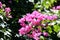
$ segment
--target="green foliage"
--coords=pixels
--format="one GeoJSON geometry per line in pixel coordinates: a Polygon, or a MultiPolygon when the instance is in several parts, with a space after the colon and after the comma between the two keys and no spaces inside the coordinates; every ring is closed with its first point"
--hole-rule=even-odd
{"type": "Polygon", "coordinates": [[[42,36],[40,36],[40,40],[44,40],[44,37],[42,36]]]}
{"type": "Polygon", "coordinates": [[[47,8],[51,7],[54,2],[56,2],[56,0],[43,0],[42,4],[45,8],[49,9],[47,8]]]}
{"type": "Polygon", "coordinates": [[[40,0],[35,4],[34,5],[34,9],[36,9],[41,12],[45,11],[50,11],[51,13],[50,8],[55,5],[53,4],[57,2],[57,0],[40,0]],[[48,9],[50,10],[47,10],[48,9]],[[42,10],[43,10],[44,11],[42,11],[42,10]]]}
{"type": "Polygon", "coordinates": [[[54,30],[55,32],[59,32],[60,30],[60,26],[58,25],[54,25],[54,30]]]}
{"type": "Polygon", "coordinates": [[[49,33],[52,33],[52,29],[50,25],[49,27],[48,25],[47,30],[49,33]]]}

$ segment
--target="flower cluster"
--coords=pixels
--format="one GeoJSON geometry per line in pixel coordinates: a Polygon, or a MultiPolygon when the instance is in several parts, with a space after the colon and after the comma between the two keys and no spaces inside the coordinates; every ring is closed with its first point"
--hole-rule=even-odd
{"type": "Polygon", "coordinates": [[[2,3],[0,1],[0,8],[2,8],[2,3]]]}
{"type": "Polygon", "coordinates": [[[12,17],[10,13],[11,11],[10,7],[5,7],[4,9],[2,2],[0,2],[0,9],[4,11],[3,12],[7,13],[4,15],[9,18],[13,18],[12,17]]]}
{"type": "Polygon", "coordinates": [[[11,14],[10,16],[11,9],[8,7],[5,8],[6,15],[8,18],[12,18],[11,14]]]}
{"type": "Polygon", "coordinates": [[[52,8],[55,10],[60,10],[60,5],[52,8]]]}
{"type": "MultiPolygon", "coordinates": [[[[52,21],[57,19],[57,16],[55,15],[48,15],[40,13],[39,12],[35,10],[35,11],[32,12],[32,14],[29,13],[23,16],[23,18],[19,19],[18,23],[21,23],[19,24],[23,27],[19,29],[19,34],[23,35],[27,35],[27,36],[36,40],[39,40],[40,36],[42,35],[46,37],[48,36],[48,34],[45,30],[44,32],[40,31],[42,30],[41,26],[42,27],[44,28],[44,24],[43,26],[44,22],[43,24],[42,21],[47,20],[48,20],[52,21]]],[[[46,21],[46,23],[47,23],[47,22],[46,21]]]]}

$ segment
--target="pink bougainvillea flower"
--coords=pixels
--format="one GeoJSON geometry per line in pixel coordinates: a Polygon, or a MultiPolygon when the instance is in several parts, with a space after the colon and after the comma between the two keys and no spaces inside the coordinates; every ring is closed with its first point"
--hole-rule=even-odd
{"type": "Polygon", "coordinates": [[[38,13],[39,15],[39,12],[35,10],[35,11],[32,12],[32,14],[36,16],[38,13]]]}
{"type": "Polygon", "coordinates": [[[26,21],[31,22],[32,20],[32,18],[28,16],[26,17],[26,21]]]}
{"type": "Polygon", "coordinates": [[[52,16],[48,16],[47,19],[48,20],[53,20],[53,17],[52,16]]]}
{"type": "Polygon", "coordinates": [[[24,23],[19,24],[23,27],[25,27],[27,25],[24,23]]]}
{"type": "Polygon", "coordinates": [[[27,27],[21,27],[23,28],[19,29],[19,34],[23,35],[28,33],[29,32],[30,32],[32,27],[28,25],[25,26],[27,27]]]}
{"type": "Polygon", "coordinates": [[[37,31],[37,34],[34,30],[32,33],[32,35],[33,39],[38,40],[39,40],[39,36],[41,35],[40,31],[39,34],[37,31]]]}
{"type": "Polygon", "coordinates": [[[0,1],[0,8],[2,8],[2,3],[0,1]]]}
{"type": "Polygon", "coordinates": [[[40,24],[40,20],[33,19],[31,22],[33,25],[39,25],[40,24]]]}
{"type": "Polygon", "coordinates": [[[19,28],[19,34],[23,35],[26,34],[25,29],[23,26],[20,30],[19,28]]]}
{"type": "Polygon", "coordinates": [[[43,32],[43,35],[47,37],[48,35],[48,33],[47,32],[43,32]]]}
{"type": "Polygon", "coordinates": [[[51,8],[54,10],[60,10],[60,5],[58,6],[51,8]]]}
{"type": "Polygon", "coordinates": [[[8,15],[10,16],[6,16],[9,18],[13,18],[12,15],[8,15]]]}
{"type": "Polygon", "coordinates": [[[31,13],[31,18],[35,18],[36,16],[32,14],[31,13]]]}
{"type": "Polygon", "coordinates": [[[27,36],[36,40],[39,40],[39,36],[43,33],[39,32],[35,32],[39,30],[33,30],[31,34],[27,34],[27,36]]]}
{"type": "Polygon", "coordinates": [[[56,8],[54,7],[51,9],[56,10],[56,8]]]}
{"type": "Polygon", "coordinates": [[[55,15],[51,15],[53,16],[48,16],[47,19],[49,20],[53,20],[57,19],[57,16],[55,15]]]}
{"type": "Polygon", "coordinates": [[[60,10],[60,6],[57,6],[56,9],[59,10],[60,10]]]}
{"type": "Polygon", "coordinates": [[[8,7],[6,7],[5,10],[6,13],[8,13],[12,10],[8,7]]]}
{"type": "Polygon", "coordinates": [[[45,20],[45,18],[43,14],[41,14],[38,16],[36,17],[41,20],[45,20]]]}
{"type": "Polygon", "coordinates": [[[6,8],[5,9],[6,15],[8,18],[12,18],[12,15],[10,13],[11,9],[8,7],[6,8]]]}
{"type": "Polygon", "coordinates": [[[52,15],[54,21],[54,19],[57,19],[57,16],[56,15],[52,15]]]}
{"type": "Polygon", "coordinates": [[[32,14],[28,13],[27,12],[26,16],[30,16],[32,14]]]}
{"type": "Polygon", "coordinates": [[[12,15],[8,13],[6,13],[6,15],[8,18],[12,18],[12,15]]]}
{"type": "Polygon", "coordinates": [[[18,23],[24,23],[25,19],[26,18],[23,18],[19,19],[18,23]]]}
{"type": "Polygon", "coordinates": [[[30,32],[32,27],[27,25],[25,29],[25,30],[27,33],[30,32]]]}

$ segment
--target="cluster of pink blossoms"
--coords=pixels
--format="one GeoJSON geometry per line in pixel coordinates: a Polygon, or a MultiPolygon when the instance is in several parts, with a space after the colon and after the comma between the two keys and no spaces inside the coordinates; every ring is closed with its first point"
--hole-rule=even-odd
{"type": "Polygon", "coordinates": [[[41,21],[46,20],[53,20],[57,19],[57,16],[55,15],[50,15],[42,14],[35,10],[35,11],[32,12],[32,14],[29,13],[23,16],[24,17],[18,20],[20,21],[18,21],[22,27],[19,29],[19,34],[23,35],[27,35],[27,36],[36,40],[40,40],[39,39],[42,34],[45,36],[48,36],[48,33],[46,32],[41,32],[42,29],[37,26],[41,26],[42,22],[41,24],[41,21]]]}
{"type": "Polygon", "coordinates": [[[60,10],[60,5],[52,8],[55,10],[60,10]]]}
{"type": "MultiPolygon", "coordinates": [[[[6,12],[6,16],[9,18],[12,18],[11,14],[10,16],[11,9],[8,7],[7,7],[3,10],[6,12]]],[[[3,8],[3,5],[1,1],[0,4],[0,9],[3,8]]]]}
{"type": "Polygon", "coordinates": [[[11,9],[8,7],[5,8],[6,15],[8,18],[12,18],[11,13],[10,15],[11,9]]]}
{"type": "Polygon", "coordinates": [[[2,3],[0,1],[0,8],[2,8],[2,3]]]}

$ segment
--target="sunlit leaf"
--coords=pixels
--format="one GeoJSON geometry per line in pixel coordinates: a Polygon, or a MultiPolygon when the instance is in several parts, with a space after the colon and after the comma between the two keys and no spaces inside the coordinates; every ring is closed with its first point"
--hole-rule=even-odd
{"type": "Polygon", "coordinates": [[[60,31],[60,26],[58,25],[54,25],[54,31],[56,32],[60,31]]]}
{"type": "Polygon", "coordinates": [[[49,33],[52,33],[52,29],[50,25],[49,27],[48,25],[47,30],[49,33]]]}

